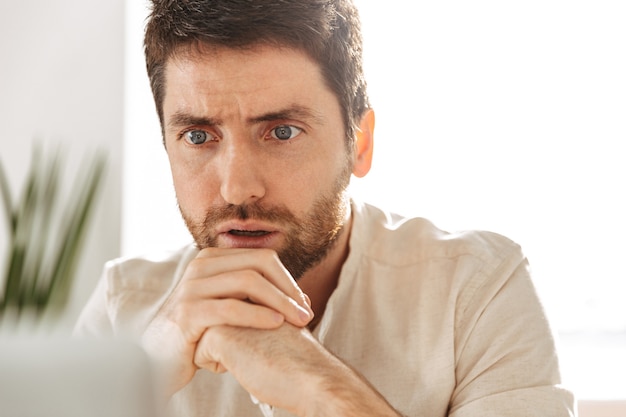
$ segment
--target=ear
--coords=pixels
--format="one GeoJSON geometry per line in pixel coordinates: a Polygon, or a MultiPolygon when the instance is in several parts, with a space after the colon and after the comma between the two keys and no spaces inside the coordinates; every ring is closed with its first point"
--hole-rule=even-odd
{"type": "Polygon", "coordinates": [[[369,171],[371,167],[373,151],[373,145],[375,121],[375,115],[373,109],[368,109],[363,115],[356,133],[355,150],[355,158],[353,170],[353,174],[357,177],[364,177],[369,171]]]}

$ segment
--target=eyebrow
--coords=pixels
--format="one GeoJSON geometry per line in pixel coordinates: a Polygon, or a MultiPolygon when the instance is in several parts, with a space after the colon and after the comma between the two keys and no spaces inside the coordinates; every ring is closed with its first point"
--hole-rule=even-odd
{"type": "Polygon", "coordinates": [[[207,117],[200,117],[187,113],[183,111],[177,111],[169,118],[168,125],[170,127],[190,126],[194,125],[211,126],[215,126],[221,124],[221,120],[213,118],[207,117]]]}
{"type": "MultiPolygon", "coordinates": [[[[246,119],[248,124],[255,124],[263,122],[287,119],[296,119],[309,120],[318,123],[323,123],[323,116],[318,112],[314,111],[310,108],[298,105],[293,105],[284,109],[273,112],[266,113],[246,119]]],[[[193,126],[191,125],[208,126],[217,126],[223,124],[222,120],[218,118],[195,116],[184,111],[177,111],[169,118],[168,127],[193,126]]]]}
{"type": "Polygon", "coordinates": [[[255,124],[255,123],[278,120],[285,119],[296,119],[311,120],[317,123],[322,123],[323,119],[322,115],[318,112],[316,112],[310,108],[298,105],[291,105],[293,106],[274,112],[270,112],[248,119],[248,123],[255,124]]]}

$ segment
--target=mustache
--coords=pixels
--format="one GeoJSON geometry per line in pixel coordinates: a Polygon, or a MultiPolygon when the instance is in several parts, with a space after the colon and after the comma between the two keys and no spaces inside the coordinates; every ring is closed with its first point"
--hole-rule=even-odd
{"type": "Polygon", "coordinates": [[[283,206],[277,206],[265,207],[258,204],[235,205],[231,204],[221,207],[214,207],[207,211],[203,222],[205,227],[209,227],[225,221],[234,220],[242,220],[255,219],[269,222],[290,223],[297,223],[297,217],[289,210],[283,206]]]}
{"type": "Polygon", "coordinates": [[[181,211],[183,215],[183,219],[194,238],[198,248],[217,247],[217,236],[215,233],[215,229],[220,223],[235,220],[244,220],[253,219],[283,225],[290,229],[297,228],[299,224],[298,220],[291,211],[284,206],[262,206],[258,204],[235,205],[230,204],[220,207],[215,207],[208,209],[203,219],[194,221],[189,218],[181,211]]]}

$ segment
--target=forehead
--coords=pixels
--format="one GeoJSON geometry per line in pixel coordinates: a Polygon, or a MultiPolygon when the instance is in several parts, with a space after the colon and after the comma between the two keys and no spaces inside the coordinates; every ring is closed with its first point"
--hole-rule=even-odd
{"type": "Polygon", "coordinates": [[[271,67],[275,70],[286,67],[314,68],[319,71],[317,63],[305,52],[298,49],[285,46],[274,46],[266,44],[261,44],[237,48],[233,48],[196,43],[179,47],[167,61],[167,68],[171,65],[209,65],[216,69],[227,67],[231,70],[235,67],[244,70],[250,65],[260,63],[271,67]]]}
{"type": "Polygon", "coordinates": [[[235,100],[239,104],[264,105],[266,101],[286,100],[299,101],[320,98],[320,95],[334,95],[324,81],[319,65],[305,53],[295,49],[282,47],[260,46],[244,49],[235,49],[203,46],[187,48],[177,53],[167,61],[165,76],[165,113],[169,113],[167,107],[176,104],[189,103],[208,97],[217,105],[227,104],[221,101],[235,100]]]}

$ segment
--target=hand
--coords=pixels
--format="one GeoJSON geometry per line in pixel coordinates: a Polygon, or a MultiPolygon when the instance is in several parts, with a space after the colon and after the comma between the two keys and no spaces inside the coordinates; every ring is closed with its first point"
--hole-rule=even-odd
{"type": "Polygon", "coordinates": [[[227,371],[233,375],[245,389],[262,402],[291,411],[297,415],[303,415],[300,409],[305,403],[304,399],[312,397],[315,390],[316,376],[322,367],[328,367],[328,363],[337,360],[325,350],[306,328],[300,328],[286,323],[276,329],[268,330],[263,329],[241,328],[229,326],[215,326],[206,331],[197,346],[194,361],[197,367],[216,371],[212,365],[218,361],[223,367],[222,371],[227,371]]]}
{"type": "MultiPolygon", "coordinates": [[[[277,328],[286,321],[296,326],[304,326],[314,317],[306,298],[274,251],[262,249],[223,249],[213,248],[202,250],[188,266],[181,280],[147,328],[142,339],[143,348],[165,369],[168,385],[165,389],[167,395],[173,394],[189,383],[197,369],[193,362],[197,343],[208,328],[223,325],[261,329],[277,328]]],[[[223,370],[218,361],[206,361],[204,365],[216,371],[223,370]]]]}
{"type": "Polygon", "coordinates": [[[199,367],[214,370],[212,364],[219,361],[223,368],[233,375],[244,388],[261,402],[284,409],[298,416],[393,416],[400,416],[367,381],[329,352],[312,336],[308,329],[296,327],[287,322],[278,328],[268,330],[222,326],[215,326],[206,331],[197,346],[194,362],[199,367]]]}

